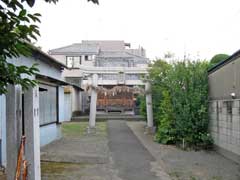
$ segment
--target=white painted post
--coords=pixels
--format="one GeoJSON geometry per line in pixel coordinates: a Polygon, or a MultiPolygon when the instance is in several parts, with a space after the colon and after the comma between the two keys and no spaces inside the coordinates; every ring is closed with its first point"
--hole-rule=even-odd
{"type": "Polygon", "coordinates": [[[96,113],[97,97],[97,93],[96,89],[93,88],[96,87],[97,87],[98,83],[98,76],[97,74],[93,74],[92,77],[92,85],[93,87],[91,91],[91,97],[90,108],[89,123],[89,128],[95,128],[96,120],[96,113]]]}
{"type": "Polygon", "coordinates": [[[7,167],[6,165],[7,180],[11,180],[15,179],[15,175],[17,164],[18,151],[20,146],[21,141],[22,129],[22,108],[21,110],[22,102],[21,90],[20,86],[10,85],[8,87],[8,91],[6,95],[6,140],[7,148],[6,146],[7,154],[7,167]]]}
{"type": "Polygon", "coordinates": [[[40,180],[41,178],[40,165],[40,141],[39,110],[39,87],[37,86],[33,88],[31,88],[24,93],[24,121],[26,141],[25,152],[25,156],[29,166],[28,167],[28,179],[31,180],[40,180]]]}
{"type": "Polygon", "coordinates": [[[146,101],[147,117],[147,126],[148,128],[152,128],[153,126],[153,117],[152,102],[152,97],[151,90],[151,86],[150,82],[147,82],[145,86],[146,96],[146,101]]]}

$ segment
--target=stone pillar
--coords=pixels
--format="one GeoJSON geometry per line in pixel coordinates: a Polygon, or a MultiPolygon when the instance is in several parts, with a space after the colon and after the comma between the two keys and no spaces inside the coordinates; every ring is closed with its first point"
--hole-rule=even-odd
{"type": "Polygon", "coordinates": [[[153,128],[153,117],[152,102],[152,97],[151,90],[151,86],[150,82],[147,82],[145,86],[146,96],[146,102],[147,118],[147,128],[153,128]]]}
{"type": "Polygon", "coordinates": [[[28,89],[24,94],[24,126],[26,139],[25,154],[26,159],[28,162],[28,179],[31,180],[39,180],[41,179],[40,166],[40,138],[39,107],[39,88],[37,85],[36,87],[28,89]]]}
{"type": "Polygon", "coordinates": [[[6,165],[7,180],[11,180],[15,179],[15,175],[17,164],[18,151],[20,146],[22,133],[22,99],[21,90],[20,86],[10,85],[8,87],[8,91],[6,95],[6,140],[7,148],[6,146],[7,154],[7,167],[6,165]]]}
{"type": "Polygon", "coordinates": [[[97,87],[98,83],[98,76],[97,74],[93,74],[92,77],[92,85],[93,87],[91,91],[91,97],[90,108],[89,123],[89,128],[95,128],[96,120],[96,113],[97,97],[97,93],[96,89],[93,88],[97,87]]]}

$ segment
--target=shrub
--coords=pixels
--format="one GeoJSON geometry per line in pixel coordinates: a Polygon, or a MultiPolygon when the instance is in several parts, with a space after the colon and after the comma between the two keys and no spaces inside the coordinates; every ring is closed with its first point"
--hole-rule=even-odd
{"type": "Polygon", "coordinates": [[[157,127],[156,140],[164,144],[180,142],[184,139],[187,144],[191,146],[208,146],[212,143],[212,139],[208,132],[208,122],[209,124],[208,115],[208,87],[207,70],[209,65],[206,61],[198,62],[185,61],[172,64],[159,60],[154,63],[149,73],[152,84],[153,106],[154,120],[157,127]]]}

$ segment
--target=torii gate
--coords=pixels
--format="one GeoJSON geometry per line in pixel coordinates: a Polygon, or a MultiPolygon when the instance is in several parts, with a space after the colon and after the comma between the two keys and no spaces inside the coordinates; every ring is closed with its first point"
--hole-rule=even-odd
{"type": "MultiPolygon", "coordinates": [[[[89,125],[89,129],[95,129],[96,123],[97,103],[97,88],[99,83],[98,74],[119,74],[119,72],[122,72],[126,74],[148,74],[147,68],[135,67],[126,67],[128,68],[120,67],[110,67],[112,68],[106,67],[85,67],[83,66],[79,69],[81,69],[83,73],[90,74],[91,76],[91,86],[94,88],[91,88],[91,99],[90,106],[89,125]]],[[[147,116],[147,129],[152,132],[153,126],[153,118],[152,103],[151,84],[149,81],[143,82],[143,80],[133,80],[130,82],[126,82],[125,85],[144,85],[145,87],[146,104],[147,116]]]]}

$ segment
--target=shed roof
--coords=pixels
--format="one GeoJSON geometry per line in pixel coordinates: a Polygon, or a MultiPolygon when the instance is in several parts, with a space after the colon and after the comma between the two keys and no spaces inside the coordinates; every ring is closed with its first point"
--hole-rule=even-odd
{"type": "Polygon", "coordinates": [[[75,84],[70,83],[62,80],[47,76],[40,74],[36,74],[36,78],[38,79],[42,79],[42,80],[57,84],[57,85],[68,86],[72,86],[77,89],[81,91],[85,91],[79,86],[78,86],[75,84]]]}
{"type": "Polygon", "coordinates": [[[31,46],[33,52],[33,56],[38,59],[44,61],[46,63],[51,64],[60,69],[67,68],[69,68],[66,65],[58,61],[54,58],[50,56],[49,55],[38,48],[32,45],[31,46]]]}
{"type": "Polygon", "coordinates": [[[208,74],[210,74],[225,66],[227,64],[235,60],[239,57],[240,57],[240,50],[238,50],[225,60],[218,63],[214,66],[208,70],[208,74]]]}

